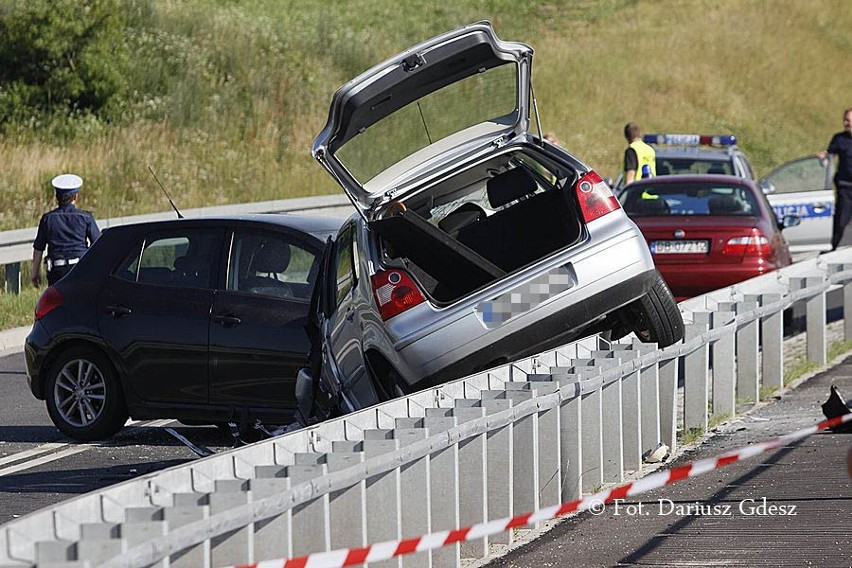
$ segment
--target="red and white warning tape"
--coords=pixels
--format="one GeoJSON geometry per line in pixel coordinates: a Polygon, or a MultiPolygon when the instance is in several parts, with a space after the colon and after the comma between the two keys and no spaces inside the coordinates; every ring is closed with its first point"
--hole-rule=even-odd
{"type": "Polygon", "coordinates": [[[636,481],[623,484],[614,488],[593,494],[581,499],[509,518],[500,519],[448,531],[441,531],[418,537],[403,540],[383,542],[360,548],[342,549],[289,559],[268,560],[253,564],[242,565],[237,568],[334,568],[384,560],[415,552],[435,549],[459,542],[474,540],[525,525],[557,518],[572,513],[587,510],[593,505],[611,502],[662,487],[715,470],[735,462],[756,456],[852,420],[852,413],[821,422],[814,426],[723,454],[718,457],[699,460],[667,470],[654,473],[636,481]]]}

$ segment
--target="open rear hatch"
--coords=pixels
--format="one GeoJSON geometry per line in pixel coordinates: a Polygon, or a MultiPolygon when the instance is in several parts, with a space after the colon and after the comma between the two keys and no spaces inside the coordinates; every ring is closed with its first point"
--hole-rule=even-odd
{"type": "Polygon", "coordinates": [[[340,184],[364,217],[370,219],[382,205],[401,196],[412,181],[474,154],[500,140],[505,141],[525,133],[529,125],[530,71],[533,50],[527,44],[499,41],[489,22],[480,22],[442,35],[415,46],[368,70],[339,89],[333,97],[327,124],[314,141],[312,153],[340,184]]]}

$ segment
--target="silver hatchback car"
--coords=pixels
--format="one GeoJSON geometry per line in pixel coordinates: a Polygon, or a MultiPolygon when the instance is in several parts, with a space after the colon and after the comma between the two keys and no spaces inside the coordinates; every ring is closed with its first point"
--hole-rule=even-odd
{"type": "Polygon", "coordinates": [[[598,174],[566,151],[530,132],[532,47],[498,40],[489,22],[481,22],[428,40],[372,68],[340,88],[333,97],[328,122],[313,144],[312,153],[338,182],[357,209],[328,248],[313,303],[311,368],[301,372],[298,387],[301,413],[319,418],[364,408],[375,403],[532,354],[585,335],[602,332],[618,338],[634,331],[640,339],[666,346],[682,339],[683,323],[676,302],[655,268],[643,236],[598,174]]]}

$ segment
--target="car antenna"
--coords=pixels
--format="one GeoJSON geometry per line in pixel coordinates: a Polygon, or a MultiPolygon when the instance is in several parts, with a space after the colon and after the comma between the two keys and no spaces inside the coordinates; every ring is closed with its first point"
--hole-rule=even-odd
{"type": "Polygon", "coordinates": [[[175,205],[168,193],[160,181],[153,170],[149,164],[148,168],[151,174],[167,198],[170,204],[176,213],[178,218],[182,220],[183,216],[175,205]]]}

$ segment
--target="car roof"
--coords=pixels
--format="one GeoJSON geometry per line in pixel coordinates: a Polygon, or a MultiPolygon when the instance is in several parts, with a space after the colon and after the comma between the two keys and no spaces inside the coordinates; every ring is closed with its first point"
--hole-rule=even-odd
{"type": "Polygon", "coordinates": [[[138,230],[140,226],[156,230],[165,230],[187,224],[198,226],[213,225],[217,226],[228,225],[266,225],[290,228],[300,232],[310,234],[323,240],[330,235],[336,234],[345,219],[341,217],[319,216],[269,213],[267,214],[252,214],[203,217],[193,217],[160,221],[137,223],[117,226],[110,229],[138,230]]]}
{"type": "Polygon", "coordinates": [[[674,184],[707,183],[720,183],[744,185],[756,190],[756,184],[750,179],[738,176],[718,174],[678,174],[676,175],[669,175],[659,176],[637,180],[630,184],[624,187],[622,191],[635,187],[639,187],[647,185],[674,184]]]}
{"type": "Polygon", "coordinates": [[[656,158],[688,158],[709,161],[729,161],[733,155],[743,153],[738,147],[717,148],[707,147],[684,147],[654,146],[656,158]]]}

